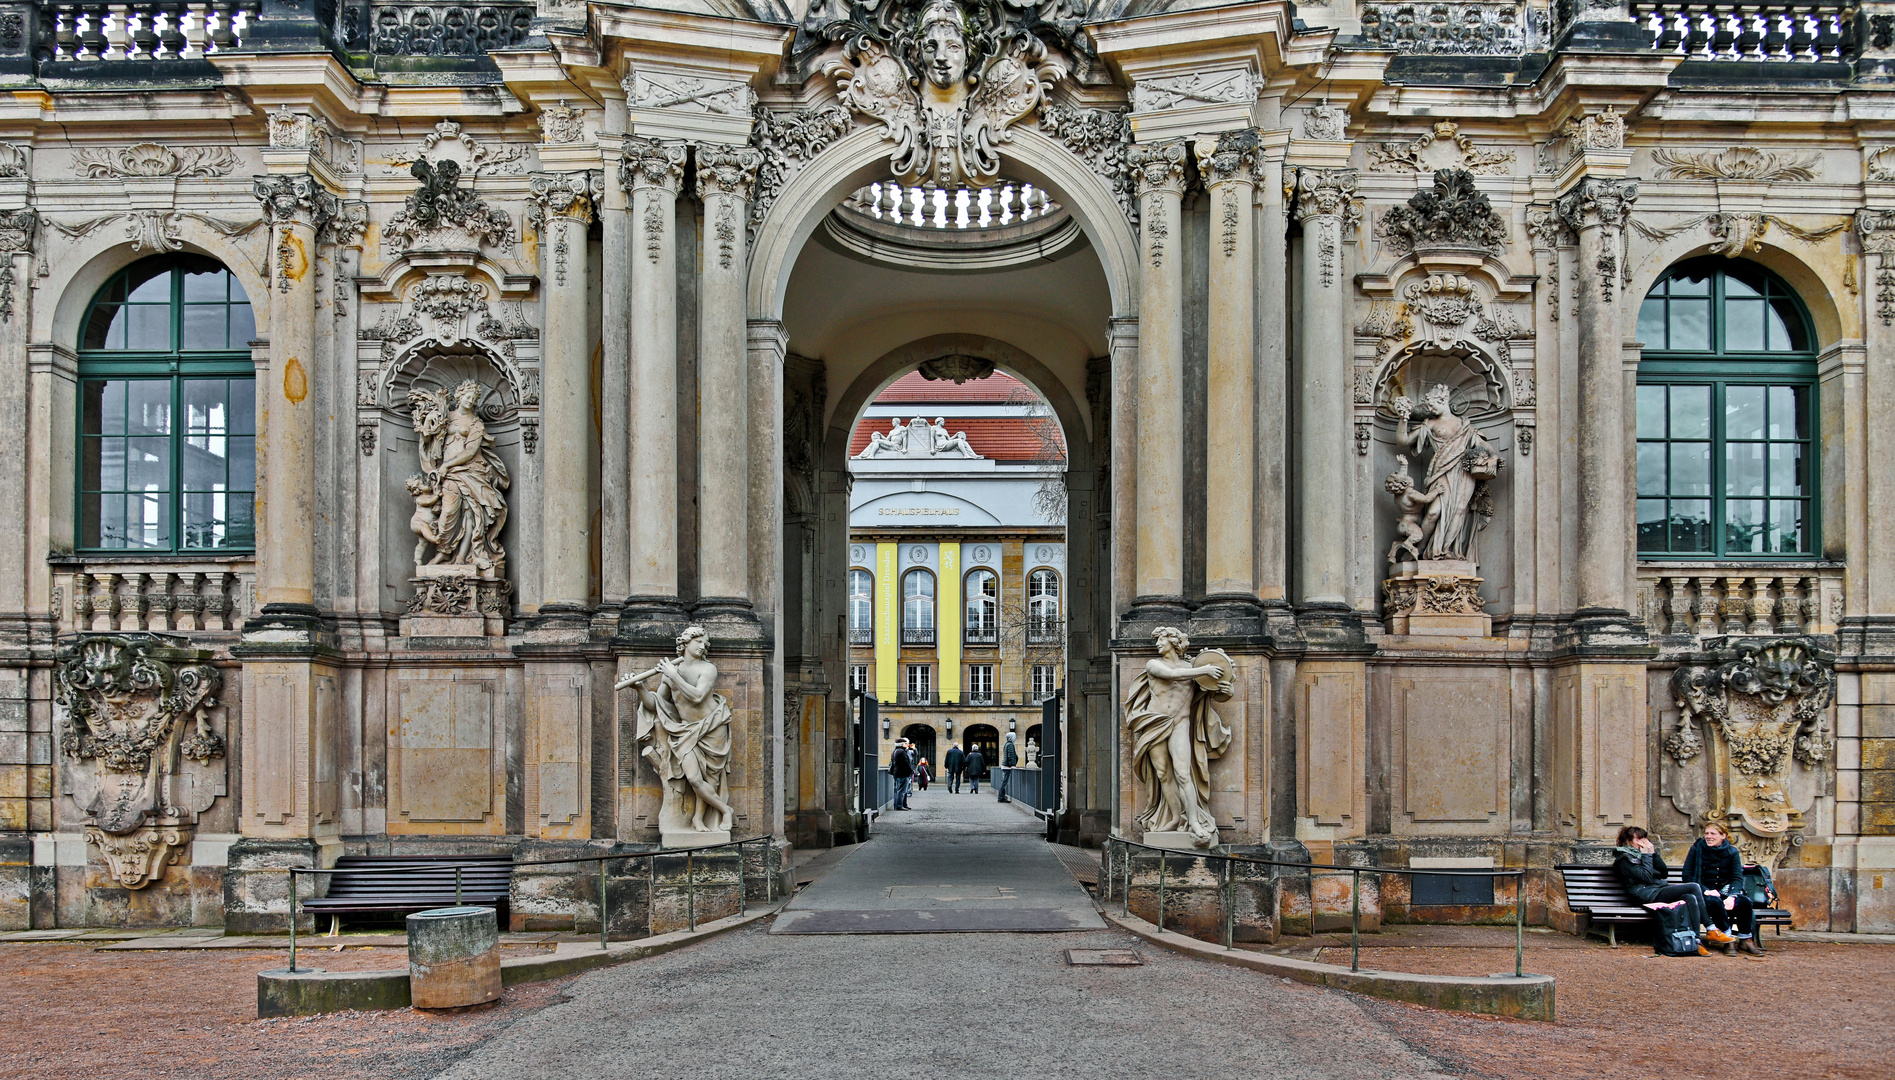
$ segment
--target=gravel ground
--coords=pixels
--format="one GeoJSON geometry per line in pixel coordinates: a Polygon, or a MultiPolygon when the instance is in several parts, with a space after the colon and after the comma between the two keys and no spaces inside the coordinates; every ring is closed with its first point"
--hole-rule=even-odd
{"type": "MultiPolygon", "coordinates": [[[[154,1076],[185,1075],[204,1080],[273,1080],[293,1078],[403,1080],[434,1075],[519,1019],[559,1000],[569,979],[510,988],[502,1003],[461,1013],[440,1015],[395,1011],[274,1020],[256,1020],[256,972],[285,966],[283,951],[99,952],[83,944],[0,944],[0,1077],[154,1076]]],[[[364,970],[406,965],[406,952],[396,949],[352,949],[341,952],[303,952],[298,960],[331,970],[364,970]]]]}
{"type": "MultiPolygon", "coordinates": [[[[1571,948],[1567,939],[1557,947],[1527,947],[1526,970],[1556,976],[1556,1021],[1550,1024],[1457,1015],[1389,1002],[1366,1002],[1366,1011],[1408,1040],[1461,1071],[1511,1080],[1624,1080],[1635,1077],[1729,1079],[1734,1073],[1812,1080],[1885,1080],[1895,1073],[1895,1031],[1889,1027],[1890,1002],[1895,1000],[1895,946],[1766,941],[1766,957],[1664,958],[1640,944],[1571,948]]],[[[1365,948],[1362,966],[1419,973],[1482,974],[1512,970],[1511,932],[1507,948],[1365,948]]],[[[1347,947],[1323,950],[1326,962],[1348,964],[1347,947]]]]}

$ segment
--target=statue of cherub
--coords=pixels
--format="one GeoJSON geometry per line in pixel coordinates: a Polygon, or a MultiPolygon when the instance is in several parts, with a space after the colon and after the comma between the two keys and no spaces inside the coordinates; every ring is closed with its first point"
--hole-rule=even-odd
{"type": "Polygon", "coordinates": [[[439,529],[439,506],[442,498],[439,493],[431,489],[425,476],[417,472],[406,479],[406,488],[415,501],[416,507],[409,524],[411,531],[419,538],[414,553],[414,562],[419,567],[426,562],[427,548],[431,545],[437,549],[436,561],[441,561],[439,529]]]}
{"type": "Polygon", "coordinates": [[[1401,515],[1396,524],[1398,538],[1391,546],[1386,559],[1391,564],[1399,562],[1398,555],[1405,550],[1412,561],[1420,559],[1420,546],[1426,537],[1422,524],[1423,516],[1440,496],[1440,492],[1424,492],[1417,489],[1408,469],[1408,458],[1404,455],[1397,455],[1398,469],[1385,480],[1385,490],[1395,497],[1397,508],[1401,515]]]}

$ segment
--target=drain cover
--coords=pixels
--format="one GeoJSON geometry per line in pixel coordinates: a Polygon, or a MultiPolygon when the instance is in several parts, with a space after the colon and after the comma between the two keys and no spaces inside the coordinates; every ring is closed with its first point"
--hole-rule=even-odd
{"type": "Polygon", "coordinates": [[[1066,956],[1070,966],[1138,966],[1144,962],[1137,952],[1130,950],[1093,950],[1067,949],[1066,956]]]}

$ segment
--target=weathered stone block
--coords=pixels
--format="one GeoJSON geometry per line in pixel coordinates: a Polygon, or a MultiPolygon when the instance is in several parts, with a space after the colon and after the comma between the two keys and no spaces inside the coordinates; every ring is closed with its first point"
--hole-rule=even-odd
{"type": "Polygon", "coordinates": [[[1860,710],[1860,736],[1867,738],[1895,738],[1895,704],[1863,705],[1860,710]]]}
{"type": "MultiPolygon", "coordinates": [[[[246,838],[231,844],[223,884],[226,932],[236,934],[285,932],[290,906],[288,867],[313,867],[318,865],[319,849],[313,841],[306,839],[269,840],[246,838]]],[[[314,883],[298,880],[299,895],[319,895],[314,887],[304,893],[304,886],[314,883]]],[[[313,927],[313,918],[305,915],[300,923],[304,927],[313,927]]]]}
{"type": "Polygon", "coordinates": [[[1779,894],[1779,906],[1791,913],[1792,928],[1808,930],[1831,930],[1831,871],[1825,867],[1794,867],[1777,870],[1773,876],[1779,894]]]}
{"type": "Polygon", "coordinates": [[[1866,770],[1895,770],[1895,738],[1866,738],[1861,741],[1861,769],[1866,770]]]}
{"type": "Polygon", "coordinates": [[[1861,802],[1895,802],[1895,771],[1869,771],[1858,774],[1860,792],[1858,797],[1861,802]]]}
{"type": "Polygon", "coordinates": [[[0,930],[22,930],[31,928],[32,888],[32,862],[33,844],[30,838],[23,836],[0,836],[0,930]]]}
{"type": "Polygon", "coordinates": [[[1865,802],[1860,805],[1861,818],[1859,828],[1859,834],[1873,836],[1895,836],[1895,802],[1883,803],[1871,803],[1865,802]]]}

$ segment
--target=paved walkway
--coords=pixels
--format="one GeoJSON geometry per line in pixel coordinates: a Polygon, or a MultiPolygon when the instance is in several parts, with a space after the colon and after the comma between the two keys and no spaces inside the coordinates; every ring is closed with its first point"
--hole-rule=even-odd
{"type": "Polygon", "coordinates": [[[1040,822],[1010,804],[999,804],[991,794],[951,794],[940,784],[911,797],[912,811],[883,813],[872,827],[872,842],[799,894],[770,928],[773,934],[914,933],[1096,930],[1106,928],[1088,897],[1045,840],[1040,822]]]}
{"type": "MultiPolygon", "coordinates": [[[[1392,1032],[1361,999],[1169,954],[1111,928],[1052,933],[890,932],[884,925],[866,932],[772,933],[756,927],[656,958],[583,975],[570,984],[566,1001],[524,1017],[440,1076],[445,1079],[690,1076],[693,1080],[924,1076],[929,1080],[1024,1075],[1053,1080],[1251,1076],[1320,1080],[1447,1080],[1448,1070],[1392,1032]],[[1130,967],[1070,966],[1066,950],[1136,950],[1144,964],[1130,967]]],[[[1025,910],[1095,913],[1030,817],[983,794],[950,795],[940,786],[913,799],[914,812],[883,815],[871,840],[800,895],[778,921],[864,915],[996,919],[1025,910]]]]}

